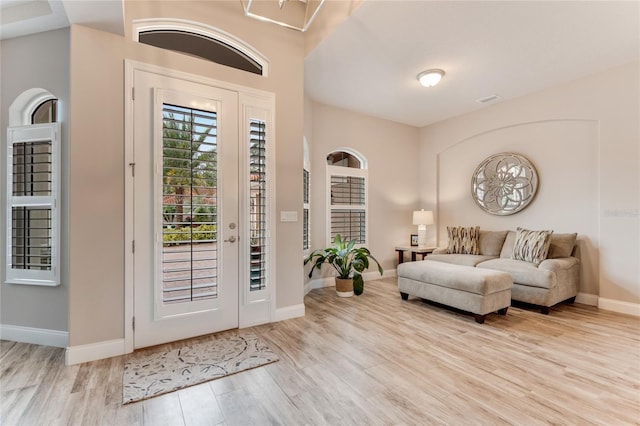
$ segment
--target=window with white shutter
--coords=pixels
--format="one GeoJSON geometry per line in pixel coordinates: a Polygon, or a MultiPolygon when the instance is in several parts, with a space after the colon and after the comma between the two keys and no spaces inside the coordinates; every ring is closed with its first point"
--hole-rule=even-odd
{"type": "Polygon", "coordinates": [[[59,175],[60,139],[60,124],[56,123],[57,115],[57,100],[50,99],[43,102],[35,108],[30,116],[33,124],[8,128],[7,137],[7,230],[6,283],[54,286],[60,285],[59,256],[60,223],[58,207],[60,187],[59,175]]]}
{"type": "Polygon", "coordinates": [[[334,240],[336,235],[340,235],[344,240],[356,240],[357,244],[367,244],[367,199],[367,186],[368,174],[363,157],[355,153],[343,151],[337,151],[327,155],[327,179],[329,214],[328,238],[329,242],[334,240]]]}
{"type": "Polygon", "coordinates": [[[303,169],[303,250],[306,251],[310,249],[310,173],[307,169],[303,169]]]}
{"type": "Polygon", "coordinates": [[[260,120],[250,119],[250,130],[249,153],[250,192],[249,209],[250,216],[249,221],[250,243],[251,248],[250,261],[250,292],[266,289],[267,223],[267,166],[266,123],[260,120]]]}

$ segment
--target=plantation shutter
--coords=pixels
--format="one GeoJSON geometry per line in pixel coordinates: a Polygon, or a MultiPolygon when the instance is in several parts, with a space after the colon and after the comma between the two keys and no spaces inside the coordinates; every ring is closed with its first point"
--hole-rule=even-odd
{"type": "Polygon", "coordinates": [[[309,224],[310,216],[310,173],[307,169],[303,169],[303,250],[308,250],[310,247],[310,222],[309,224]]]}
{"type": "Polygon", "coordinates": [[[249,147],[249,178],[250,182],[249,219],[250,244],[251,248],[250,257],[250,292],[266,289],[267,243],[267,178],[266,125],[264,121],[252,119],[249,123],[250,130],[249,147]]]}
{"type": "Polygon", "coordinates": [[[60,284],[59,273],[59,220],[58,205],[59,183],[59,147],[60,127],[59,122],[8,128],[7,174],[8,178],[7,197],[7,250],[6,283],[54,286],[60,284]]]}
{"type": "Polygon", "coordinates": [[[218,249],[217,243],[217,113],[163,103],[163,147],[162,156],[163,176],[162,209],[162,278],[164,303],[175,303],[214,298],[218,297],[217,274],[218,249]]]}
{"type": "Polygon", "coordinates": [[[354,240],[359,244],[365,244],[367,237],[366,227],[367,217],[367,193],[366,189],[367,179],[366,170],[348,168],[337,166],[329,166],[330,174],[330,239],[333,240],[338,233],[343,239],[354,240]]]}

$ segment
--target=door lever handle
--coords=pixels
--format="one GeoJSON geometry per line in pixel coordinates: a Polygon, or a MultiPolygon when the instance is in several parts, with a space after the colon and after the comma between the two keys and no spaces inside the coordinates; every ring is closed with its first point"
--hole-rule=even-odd
{"type": "Polygon", "coordinates": [[[236,237],[234,236],[232,236],[228,239],[224,240],[224,242],[226,242],[235,243],[236,241],[236,237]]]}

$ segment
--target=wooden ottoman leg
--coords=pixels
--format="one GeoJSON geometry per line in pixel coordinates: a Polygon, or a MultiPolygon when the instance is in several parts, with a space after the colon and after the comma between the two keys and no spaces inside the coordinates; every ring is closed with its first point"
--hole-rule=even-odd
{"type": "Polygon", "coordinates": [[[400,293],[402,300],[408,300],[408,293],[400,292],[400,293]]]}
{"type": "Polygon", "coordinates": [[[484,315],[474,314],[475,320],[477,323],[482,324],[484,323],[486,315],[484,315]]]}
{"type": "Polygon", "coordinates": [[[504,307],[506,308],[503,308],[499,310],[498,309],[498,314],[501,315],[506,315],[508,308],[509,307],[504,307]]]}
{"type": "Polygon", "coordinates": [[[548,315],[549,313],[549,307],[545,306],[541,306],[540,308],[540,312],[544,315],[548,315]]]}

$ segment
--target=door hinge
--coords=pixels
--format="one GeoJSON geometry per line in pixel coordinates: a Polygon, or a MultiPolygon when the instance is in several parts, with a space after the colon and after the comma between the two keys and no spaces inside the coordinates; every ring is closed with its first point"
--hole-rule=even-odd
{"type": "Polygon", "coordinates": [[[135,330],[135,317],[136,316],[132,317],[132,329],[135,330]]]}
{"type": "Polygon", "coordinates": [[[131,167],[132,177],[135,177],[135,169],[136,163],[134,162],[130,162],[129,165],[131,167]]]}
{"type": "Polygon", "coordinates": [[[135,100],[135,87],[132,87],[132,93],[131,91],[132,100],[135,100]]]}
{"type": "Polygon", "coordinates": [[[135,253],[135,240],[132,240],[132,253],[135,253]]]}

